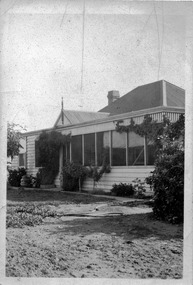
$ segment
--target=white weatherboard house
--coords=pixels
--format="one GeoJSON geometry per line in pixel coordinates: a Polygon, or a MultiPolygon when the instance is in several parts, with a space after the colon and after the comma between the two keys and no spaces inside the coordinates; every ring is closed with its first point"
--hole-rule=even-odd
{"type": "MultiPolygon", "coordinates": [[[[111,172],[104,174],[96,187],[105,191],[109,191],[114,183],[130,183],[136,178],[143,180],[147,177],[154,168],[154,159],[153,150],[151,144],[147,145],[145,138],[138,135],[133,132],[127,133],[119,133],[115,131],[116,122],[121,120],[123,125],[129,125],[131,118],[138,124],[142,122],[145,115],[149,114],[153,119],[159,122],[163,120],[163,115],[167,116],[172,122],[177,121],[180,115],[185,112],[185,90],[166,81],[162,80],[138,87],[121,97],[118,91],[112,91],[108,92],[108,105],[98,112],[91,112],[64,110],[62,109],[53,127],[45,131],[56,130],[66,135],[71,133],[71,141],[69,145],[63,149],[60,149],[60,170],[62,169],[63,161],[67,158],[74,162],[87,166],[91,162],[98,166],[101,166],[102,160],[101,153],[103,148],[108,147],[110,160],[111,172]]],[[[36,157],[36,142],[42,130],[23,133],[23,143],[24,147],[18,157],[13,158],[12,167],[26,167],[27,173],[35,176],[39,168],[36,157]]],[[[91,179],[87,178],[83,186],[83,190],[90,191],[93,189],[93,183],[91,179]]],[[[55,180],[56,187],[61,187],[60,176],[60,172],[55,180]]]]}

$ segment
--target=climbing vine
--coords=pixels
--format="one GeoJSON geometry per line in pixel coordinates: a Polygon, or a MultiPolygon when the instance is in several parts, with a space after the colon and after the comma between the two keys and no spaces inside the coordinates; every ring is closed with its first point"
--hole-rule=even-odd
{"type": "Polygon", "coordinates": [[[105,147],[103,150],[103,156],[102,165],[101,167],[97,166],[94,166],[90,165],[89,168],[88,177],[89,177],[93,179],[93,189],[94,187],[96,182],[98,182],[102,177],[104,173],[110,173],[111,170],[109,160],[109,147],[105,147]]]}
{"type": "Polygon", "coordinates": [[[40,135],[36,146],[38,150],[39,155],[38,159],[38,163],[41,167],[38,172],[38,177],[40,178],[41,184],[47,185],[49,184],[53,184],[55,178],[58,173],[59,169],[59,152],[60,146],[65,146],[70,140],[70,135],[63,135],[57,131],[53,131],[49,132],[43,131],[40,135]]]}
{"type": "Polygon", "coordinates": [[[158,122],[152,119],[153,118],[149,115],[145,115],[144,118],[143,122],[140,124],[136,124],[133,119],[132,117],[130,123],[130,124],[126,126],[120,125],[121,121],[117,122],[115,130],[120,133],[125,132],[129,133],[130,132],[134,132],[139,135],[147,138],[147,140],[152,142],[154,144],[156,151],[158,151],[163,148],[163,147],[167,140],[176,139],[180,137],[184,138],[184,114],[179,115],[179,120],[173,123],[165,116],[163,116],[163,120],[162,122],[158,122]]]}
{"type": "Polygon", "coordinates": [[[145,179],[146,183],[154,190],[153,209],[154,216],[158,219],[166,220],[173,223],[183,222],[184,204],[184,147],[185,125],[185,118],[183,114],[181,114],[176,122],[172,123],[168,118],[164,117],[162,122],[159,123],[155,121],[154,122],[150,116],[145,116],[143,122],[137,126],[132,119],[129,126],[120,126],[120,122],[117,123],[116,130],[119,132],[128,132],[132,131],[151,140],[155,147],[156,154],[155,164],[154,162],[155,168],[151,175],[145,179]]]}

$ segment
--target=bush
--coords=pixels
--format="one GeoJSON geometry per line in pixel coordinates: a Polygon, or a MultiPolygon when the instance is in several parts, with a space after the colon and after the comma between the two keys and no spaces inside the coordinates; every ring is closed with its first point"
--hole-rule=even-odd
{"type": "Polygon", "coordinates": [[[163,220],[166,220],[172,223],[176,223],[183,222],[184,204],[184,118],[182,115],[179,120],[173,124],[169,124],[165,129],[164,135],[162,138],[162,147],[159,151],[157,158],[155,162],[155,169],[152,173],[152,175],[147,178],[146,181],[152,187],[154,191],[153,204],[153,212],[156,218],[163,220]]]}
{"type": "Polygon", "coordinates": [[[64,173],[63,176],[63,187],[64,191],[77,191],[79,187],[79,182],[78,180],[80,179],[73,177],[67,173],[64,173]]]}
{"type": "Polygon", "coordinates": [[[164,152],[157,160],[155,165],[155,169],[150,177],[146,179],[149,184],[153,187],[154,192],[153,207],[153,213],[158,219],[167,220],[173,223],[179,222],[183,222],[184,200],[184,151],[179,149],[178,150],[173,146],[168,146],[164,151],[164,152]]]}
{"type": "Polygon", "coordinates": [[[37,176],[39,180],[41,185],[52,185],[54,182],[54,180],[56,176],[56,172],[53,172],[52,169],[44,168],[39,168],[37,176]]]}
{"type": "Polygon", "coordinates": [[[30,176],[31,184],[33,188],[39,188],[41,184],[41,181],[40,176],[38,171],[36,174],[36,177],[35,177],[31,175],[30,176]]]}
{"type": "Polygon", "coordinates": [[[63,187],[64,191],[76,191],[79,189],[80,192],[81,188],[81,187],[85,178],[88,174],[88,169],[85,167],[81,165],[78,165],[72,162],[66,161],[62,170],[63,183],[63,187]]]}
{"type": "Polygon", "coordinates": [[[10,170],[12,169],[7,170],[9,171],[8,181],[10,185],[16,187],[20,187],[20,184],[22,176],[26,175],[26,171],[25,168],[17,168],[19,169],[10,170]]]}
{"type": "Polygon", "coordinates": [[[114,187],[111,189],[111,193],[116,196],[126,197],[133,196],[134,194],[134,186],[133,188],[132,184],[121,183],[119,184],[115,184],[111,187],[114,187]]]}
{"type": "Polygon", "coordinates": [[[133,185],[134,190],[134,194],[135,198],[145,198],[145,194],[146,190],[144,184],[145,186],[145,182],[143,182],[138,178],[137,178],[131,182],[135,183],[133,185]]]}

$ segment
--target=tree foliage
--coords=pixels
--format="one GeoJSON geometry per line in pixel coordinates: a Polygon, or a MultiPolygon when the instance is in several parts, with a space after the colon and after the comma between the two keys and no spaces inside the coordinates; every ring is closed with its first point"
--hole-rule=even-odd
{"type": "Polygon", "coordinates": [[[19,155],[19,150],[20,146],[22,149],[21,143],[20,145],[20,140],[22,136],[21,133],[22,130],[26,130],[23,127],[18,124],[8,122],[7,129],[7,157],[11,157],[12,160],[14,158],[12,157],[19,155]]]}
{"type": "Polygon", "coordinates": [[[174,123],[170,123],[164,128],[162,137],[161,138],[162,146],[158,150],[157,157],[155,163],[155,169],[152,173],[152,175],[147,178],[146,181],[152,187],[154,191],[154,195],[153,212],[158,219],[167,220],[172,223],[183,222],[184,206],[184,129],[184,116],[180,116],[179,120],[174,123]]]}
{"type": "Polygon", "coordinates": [[[148,140],[152,141],[155,148],[155,169],[150,176],[146,178],[146,181],[154,191],[153,213],[158,219],[167,220],[173,223],[183,221],[184,201],[184,146],[185,124],[185,119],[183,114],[181,114],[176,122],[172,123],[168,118],[164,117],[162,122],[153,121],[150,115],[146,115],[143,122],[140,124],[135,124],[132,118],[129,126],[121,126],[119,121],[115,129],[119,132],[128,132],[132,131],[141,136],[145,136],[148,140]]]}

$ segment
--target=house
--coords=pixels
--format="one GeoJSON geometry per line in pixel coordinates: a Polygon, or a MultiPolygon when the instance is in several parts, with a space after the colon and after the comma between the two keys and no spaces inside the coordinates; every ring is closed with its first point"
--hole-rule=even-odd
{"type": "MultiPolygon", "coordinates": [[[[60,150],[60,169],[62,168],[63,162],[66,158],[72,161],[86,166],[91,163],[101,167],[102,161],[102,149],[107,148],[109,152],[109,160],[111,168],[111,172],[103,175],[98,185],[99,189],[109,191],[114,183],[130,183],[136,178],[143,180],[147,177],[154,168],[154,155],[151,143],[147,143],[147,140],[133,132],[127,133],[118,133],[115,129],[117,121],[121,121],[123,125],[128,125],[132,118],[137,125],[142,122],[145,115],[149,114],[153,119],[159,122],[163,120],[163,115],[167,116],[172,122],[177,121],[180,115],[185,112],[185,90],[164,80],[154,82],[138,87],[121,97],[118,91],[112,91],[108,92],[108,105],[97,112],[90,112],[67,110],[62,109],[53,127],[46,129],[47,131],[56,130],[64,134],[71,134],[71,142],[65,148],[60,150]]],[[[36,174],[39,168],[36,157],[36,142],[42,130],[23,133],[23,139],[25,143],[24,150],[19,156],[19,159],[14,157],[13,166],[25,166],[28,174],[36,174]]],[[[93,183],[91,179],[87,178],[83,186],[83,190],[92,190],[93,183]]],[[[55,180],[56,187],[60,187],[60,172],[55,180]]]]}

